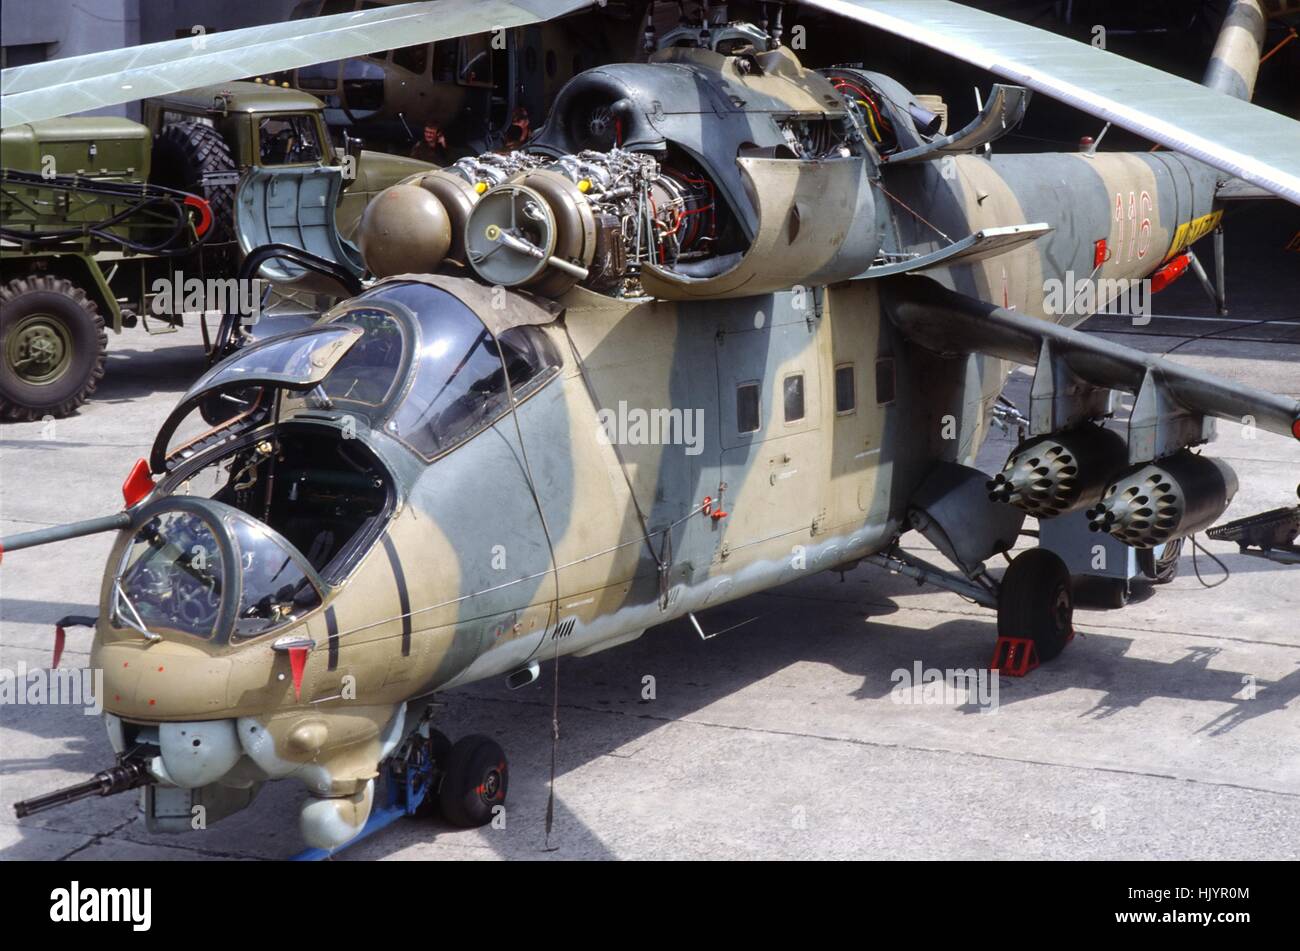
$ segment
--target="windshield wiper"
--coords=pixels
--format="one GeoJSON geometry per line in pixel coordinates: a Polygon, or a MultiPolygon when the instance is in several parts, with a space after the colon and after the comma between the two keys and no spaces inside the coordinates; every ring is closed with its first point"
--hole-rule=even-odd
{"type": "Polygon", "coordinates": [[[150,643],[162,640],[162,636],[146,629],[143,621],[138,611],[131,600],[122,587],[119,576],[114,582],[115,601],[114,605],[115,613],[126,625],[136,630],[146,638],[150,643]],[[128,618],[120,609],[123,602],[131,613],[132,617],[128,618]]]}

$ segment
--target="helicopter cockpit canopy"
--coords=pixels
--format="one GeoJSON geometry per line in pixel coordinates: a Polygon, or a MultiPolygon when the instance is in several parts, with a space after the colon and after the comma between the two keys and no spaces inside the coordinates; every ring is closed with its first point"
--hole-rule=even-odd
{"type": "Polygon", "coordinates": [[[424,276],[418,279],[388,281],[337,307],[323,318],[322,326],[361,328],[363,342],[343,357],[324,379],[319,390],[294,399],[305,404],[324,399],[332,407],[363,414],[374,429],[381,429],[428,462],[463,442],[495,421],[508,409],[511,396],[520,402],[553,376],[561,364],[557,350],[536,324],[552,322],[555,312],[515,299],[501,318],[479,299],[472,308],[461,296],[478,297],[478,286],[456,286],[461,297],[445,288],[453,284],[424,276]]]}
{"type": "MultiPolygon", "coordinates": [[[[379,536],[400,502],[404,486],[419,465],[430,463],[491,426],[559,373],[560,355],[539,324],[552,322],[557,312],[520,297],[493,308],[493,290],[468,281],[423,275],[388,280],[335,308],[313,327],[245,348],[209,372],[183,400],[161,431],[153,451],[154,471],[167,473],[159,487],[175,496],[202,497],[245,515],[279,539],[328,586],[344,578],[379,536]],[[214,412],[213,401],[232,400],[237,412],[171,450],[168,443],[195,410],[214,412]]],[[[221,579],[179,571],[168,576],[187,588],[186,611],[203,604],[216,611],[221,579]],[[208,594],[189,590],[199,581],[208,594]]],[[[220,543],[223,532],[201,513],[169,527],[199,538],[194,544],[220,543]]],[[[229,526],[242,552],[244,523],[235,520],[229,526]]],[[[285,611],[277,586],[272,594],[267,610],[285,611]]],[[[254,564],[240,566],[246,590],[254,564]]],[[[192,624],[205,628],[211,618],[202,613],[192,624]]],[[[240,623],[263,617],[238,615],[240,623]]]]}
{"type": "Polygon", "coordinates": [[[423,275],[386,281],[333,309],[312,327],[250,345],[206,373],[186,394],[158,433],[151,458],[153,472],[165,472],[270,420],[277,398],[282,421],[304,412],[350,419],[351,425],[381,430],[429,461],[478,432],[507,409],[509,392],[520,401],[553,375],[562,362],[551,341],[535,325],[553,322],[557,311],[514,297],[504,308],[491,305],[485,288],[423,275]],[[172,447],[173,437],[197,407],[217,426],[172,447]]]}
{"type": "Polygon", "coordinates": [[[165,498],[151,504],[122,555],[111,597],[113,624],[134,630],[151,639],[179,634],[219,644],[262,635],[296,621],[321,603],[321,583],[316,573],[292,545],[270,527],[231,506],[211,499],[165,498]]]}

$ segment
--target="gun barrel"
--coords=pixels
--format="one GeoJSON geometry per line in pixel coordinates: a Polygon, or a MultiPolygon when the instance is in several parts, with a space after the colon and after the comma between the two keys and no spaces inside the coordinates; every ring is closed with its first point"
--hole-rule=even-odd
{"type": "Polygon", "coordinates": [[[131,515],[125,511],[107,516],[45,528],[0,538],[0,552],[9,552],[98,533],[130,527],[131,515]]]}
{"type": "Polygon", "coordinates": [[[59,806],[95,796],[109,796],[146,785],[151,779],[144,761],[133,761],[119,764],[98,773],[89,780],[40,796],[15,803],[14,810],[18,819],[59,806]]]}

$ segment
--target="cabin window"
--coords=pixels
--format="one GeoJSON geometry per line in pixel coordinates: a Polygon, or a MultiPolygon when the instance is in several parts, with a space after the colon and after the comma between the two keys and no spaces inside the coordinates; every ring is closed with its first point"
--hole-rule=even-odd
{"type": "Polygon", "coordinates": [[[393,63],[398,66],[418,75],[424,75],[428,60],[428,46],[424,44],[397,49],[393,53],[393,63]]]}
{"type": "Polygon", "coordinates": [[[409,345],[402,322],[389,311],[376,307],[355,307],[335,321],[340,325],[359,327],[364,331],[363,337],[339,361],[322,383],[321,388],[330,400],[356,404],[364,411],[386,405],[400,381],[404,352],[409,345]]]}
{"type": "Polygon", "coordinates": [[[804,419],[805,412],[804,373],[799,373],[785,377],[783,381],[783,392],[784,422],[791,423],[804,419]]]}
{"type": "Polygon", "coordinates": [[[854,412],[856,405],[856,398],[854,372],[854,365],[851,363],[835,367],[835,409],[837,415],[845,415],[854,412]]]}
{"type": "Polygon", "coordinates": [[[438,81],[447,82],[455,81],[456,61],[458,53],[457,43],[453,40],[440,40],[434,44],[433,67],[433,78],[438,81]]]}
{"type": "Polygon", "coordinates": [[[229,522],[237,542],[240,565],[240,596],[233,634],[237,638],[253,637],[296,621],[321,603],[320,593],[309,579],[299,560],[279,538],[266,532],[260,524],[232,518],[229,522]]]}
{"type": "Polygon", "coordinates": [[[758,431],[760,427],[760,391],[758,382],[747,382],[739,385],[737,389],[737,428],[740,433],[750,433],[758,431]]]}

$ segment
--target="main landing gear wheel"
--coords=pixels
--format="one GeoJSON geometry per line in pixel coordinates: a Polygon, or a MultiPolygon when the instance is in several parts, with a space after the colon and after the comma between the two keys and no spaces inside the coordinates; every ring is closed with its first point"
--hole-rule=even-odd
{"type": "Polygon", "coordinates": [[[998,633],[1000,637],[1024,638],[1033,640],[1040,663],[1051,660],[1061,653],[1073,633],[1073,597],[1069,571],[1062,558],[1048,550],[1040,548],[1026,551],[1014,559],[1006,571],[1001,582],[998,604],[998,633]]]}
{"type": "Polygon", "coordinates": [[[0,419],[22,421],[39,420],[46,415],[63,418],[87,401],[104,375],[107,338],[104,319],[84,290],[68,280],[47,275],[12,280],[0,287],[0,419]]]}
{"type": "Polygon", "coordinates": [[[455,825],[467,828],[483,826],[492,820],[494,807],[504,804],[508,785],[508,768],[504,752],[494,740],[484,735],[471,735],[460,739],[451,748],[439,795],[442,812],[445,819],[455,825]]]}

